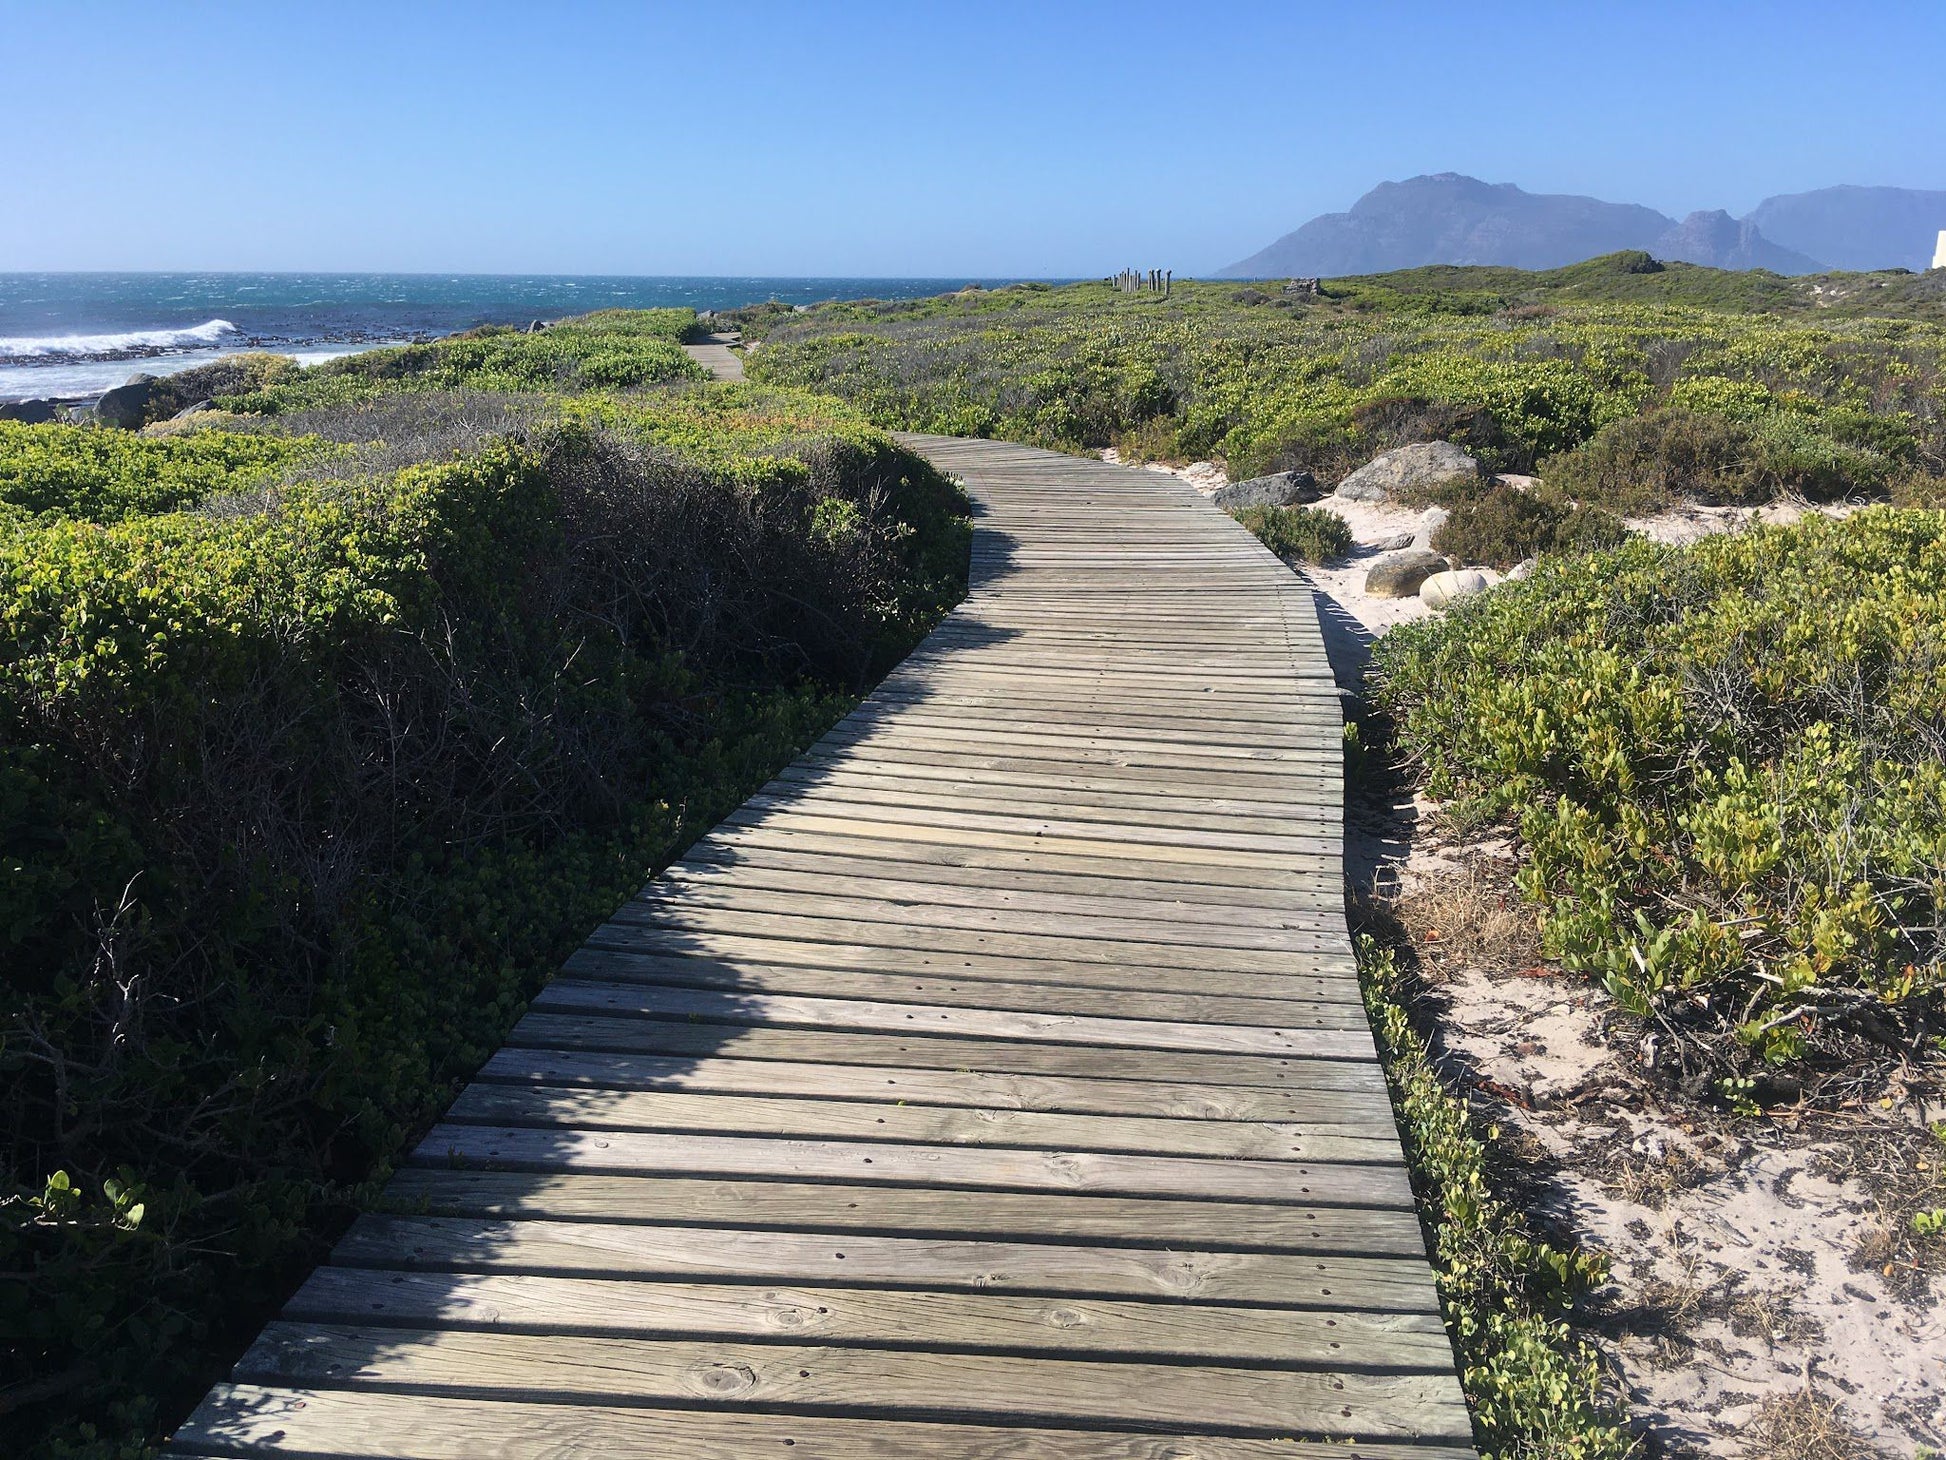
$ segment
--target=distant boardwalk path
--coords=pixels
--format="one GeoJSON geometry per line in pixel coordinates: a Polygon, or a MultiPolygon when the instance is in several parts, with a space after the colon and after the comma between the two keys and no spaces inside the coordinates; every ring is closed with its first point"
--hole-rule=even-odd
{"type": "Polygon", "coordinates": [[[1353,966],[1341,901],[1341,722],[1308,589],[1247,534],[1174,479],[996,443],[911,438],[968,486],[978,512],[971,595],[861,707],[617,914],[567,965],[391,1185],[388,1214],[366,1215],[178,1434],[172,1454],[526,1460],[608,1457],[992,1460],[1456,1460],[1474,1451],[1353,966]]]}
{"type": "Polygon", "coordinates": [[[729,343],[735,336],[718,334],[707,343],[684,345],[684,349],[690,357],[709,371],[714,379],[721,381],[739,381],[744,379],[744,365],[742,356],[730,347],[729,343]]]}

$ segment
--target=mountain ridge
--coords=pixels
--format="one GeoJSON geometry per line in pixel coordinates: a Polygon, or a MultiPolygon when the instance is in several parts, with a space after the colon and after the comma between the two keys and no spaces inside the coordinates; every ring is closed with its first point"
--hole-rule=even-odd
{"type": "Polygon", "coordinates": [[[1259,251],[1216,272],[1218,278],[1337,277],[1441,264],[1552,268],[1624,249],[1643,249],[1662,259],[1729,269],[1765,269],[1784,275],[1900,266],[1924,270],[1936,232],[1946,225],[1946,192],[1845,186],[1768,198],[1741,220],[1720,209],[1694,211],[1680,221],[1643,205],[1611,202],[1583,195],[1530,193],[1511,183],[1488,183],[1464,174],[1445,172],[1379,183],[1344,212],[1321,214],[1259,251]]]}

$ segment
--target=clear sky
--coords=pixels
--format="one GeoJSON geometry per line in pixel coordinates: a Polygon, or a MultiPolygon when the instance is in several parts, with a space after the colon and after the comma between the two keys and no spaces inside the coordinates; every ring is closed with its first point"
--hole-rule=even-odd
{"type": "Polygon", "coordinates": [[[1318,212],[1344,209],[1374,182],[1443,170],[1684,212],[1703,206],[1744,212],[1766,195],[1846,182],[1946,188],[1946,3],[1491,3],[1232,3],[1228,0],[842,3],[471,3],[254,0],[246,4],[0,0],[0,92],[6,165],[0,185],[0,269],[273,269],[843,275],[1096,275],[1124,265],[1206,272],[1253,251],[1318,212]]]}

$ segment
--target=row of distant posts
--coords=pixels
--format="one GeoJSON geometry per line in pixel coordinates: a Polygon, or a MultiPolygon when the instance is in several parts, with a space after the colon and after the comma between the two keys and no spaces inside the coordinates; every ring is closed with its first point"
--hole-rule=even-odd
{"type": "Polygon", "coordinates": [[[1152,269],[1146,271],[1126,270],[1103,281],[1125,293],[1151,293],[1169,297],[1171,291],[1173,271],[1152,269]]]}

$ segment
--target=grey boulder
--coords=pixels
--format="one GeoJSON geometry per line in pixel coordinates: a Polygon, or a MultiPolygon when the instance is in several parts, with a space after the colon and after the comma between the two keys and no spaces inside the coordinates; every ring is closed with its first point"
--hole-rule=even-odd
{"type": "Polygon", "coordinates": [[[56,420],[60,410],[58,403],[51,399],[40,398],[14,402],[0,403],[0,420],[28,424],[50,423],[56,420]]]}
{"type": "Polygon", "coordinates": [[[1370,545],[1380,553],[1405,549],[1415,546],[1415,532],[1405,531],[1391,534],[1377,540],[1370,545]]]}
{"type": "Polygon", "coordinates": [[[205,398],[192,403],[175,412],[170,420],[180,420],[204,412],[212,411],[216,408],[213,399],[205,398]]]}
{"type": "Polygon", "coordinates": [[[1491,585],[1492,580],[1478,569],[1463,569],[1432,574],[1423,581],[1418,592],[1419,599],[1433,610],[1444,610],[1459,600],[1485,592],[1491,585]]]}
{"type": "Polygon", "coordinates": [[[136,429],[144,424],[146,410],[155,377],[145,374],[132,375],[124,385],[112,389],[102,395],[94,406],[94,417],[101,424],[121,429],[136,429]]]}
{"type": "Polygon", "coordinates": [[[1460,477],[1478,477],[1480,469],[1478,461],[1451,442],[1435,441],[1408,445],[1383,453],[1345,478],[1336,489],[1336,496],[1355,501],[1380,502],[1403,490],[1432,486],[1460,477]]]}
{"type": "Polygon", "coordinates": [[[1443,556],[1425,549],[1410,548],[1380,557],[1368,572],[1364,587],[1366,596],[1384,598],[1404,598],[1414,596],[1428,577],[1448,570],[1449,564],[1443,556]]]}
{"type": "Polygon", "coordinates": [[[1411,546],[1428,549],[1432,548],[1432,537],[1451,517],[1447,509],[1438,506],[1434,506],[1427,509],[1421,518],[1416,532],[1411,541],[1411,546]]]}
{"type": "Polygon", "coordinates": [[[1298,471],[1286,471],[1227,485],[1213,493],[1211,499],[1213,504],[1226,511],[1236,511],[1259,506],[1282,507],[1316,501],[1324,494],[1311,473],[1298,471]]]}

